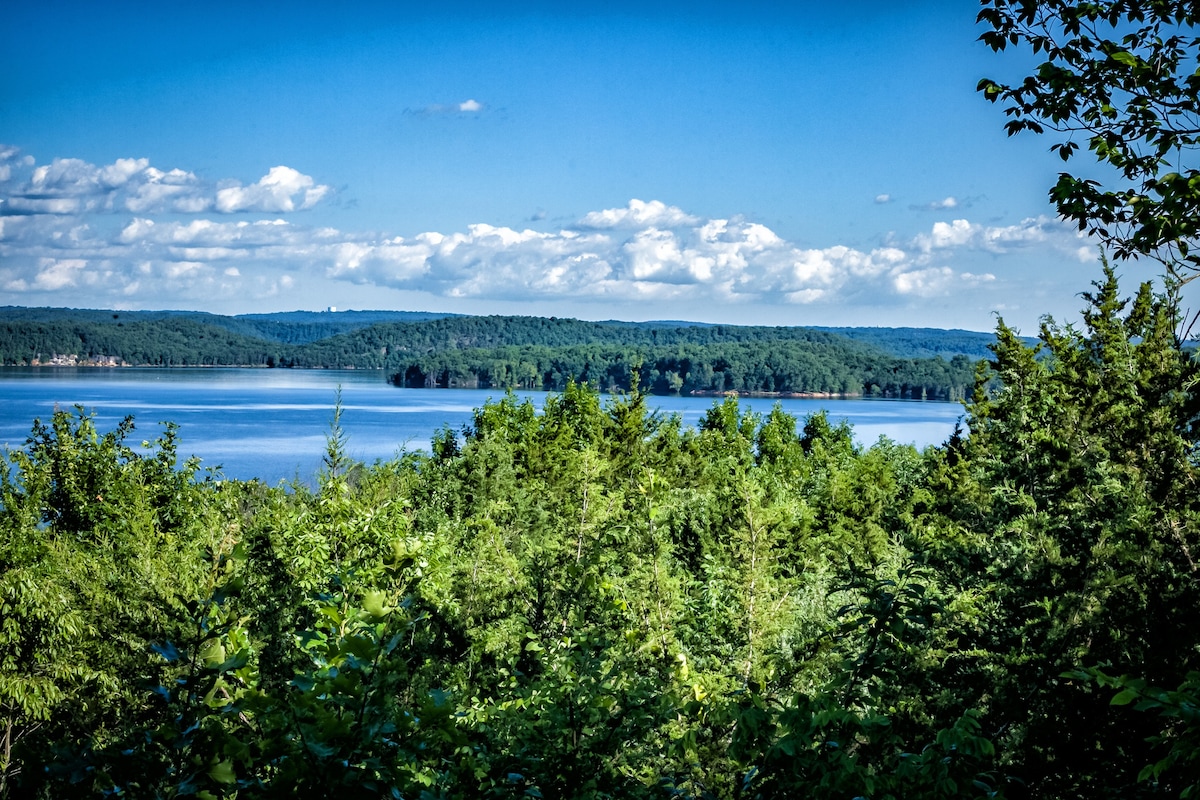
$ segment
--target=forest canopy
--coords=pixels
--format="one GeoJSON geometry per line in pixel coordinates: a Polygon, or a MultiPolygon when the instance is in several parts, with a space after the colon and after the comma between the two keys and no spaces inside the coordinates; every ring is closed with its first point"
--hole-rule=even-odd
{"type": "Polygon", "coordinates": [[[733,397],[715,401],[697,429],[649,412],[639,389],[603,401],[594,388],[569,382],[538,410],[513,396],[481,407],[466,432],[441,431],[430,451],[370,465],[351,463],[335,413],[321,481],[314,489],[228,480],[178,459],[174,428],[139,448],[133,420],[101,432],[86,413],[55,412],[0,472],[0,796],[771,798],[1184,797],[1200,790],[1195,749],[1200,633],[1192,622],[1200,599],[1197,360],[1174,344],[1174,307],[1145,286],[1125,301],[1110,269],[1089,296],[1082,330],[1046,323],[1034,348],[1004,326],[967,402],[966,433],[922,452],[883,440],[866,449],[821,413],[804,420],[745,412],[733,397]]]}

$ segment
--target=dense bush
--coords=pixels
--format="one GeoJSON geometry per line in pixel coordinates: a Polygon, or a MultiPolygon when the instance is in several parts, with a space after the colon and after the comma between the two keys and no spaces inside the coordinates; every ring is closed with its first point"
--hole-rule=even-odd
{"type": "Polygon", "coordinates": [[[1126,306],[1110,272],[1090,299],[1085,332],[1045,323],[1039,354],[1001,325],[990,369],[979,374],[964,433],[923,452],[883,440],[867,449],[827,418],[744,413],[734,398],[715,403],[696,430],[649,412],[638,390],[603,402],[593,389],[569,382],[538,411],[513,396],[480,408],[467,432],[441,431],[431,452],[367,466],[348,463],[335,416],[324,476],[316,490],[220,480],[176,461],[174,430],[138,448],[131,420],[104,434],[81,409],[39,424],[0,475],[0,796],[259,797],[849,797],[890,798],[1174,796],[1194,785],[1198,600],[1197,363],[1174,345],[1172,310],[1145,288],[1126,306]]]}

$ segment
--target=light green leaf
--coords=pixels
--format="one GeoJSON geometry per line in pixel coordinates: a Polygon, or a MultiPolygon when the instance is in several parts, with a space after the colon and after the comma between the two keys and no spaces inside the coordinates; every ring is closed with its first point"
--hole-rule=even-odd
{"type": "Polygon", "coordinates": [[[385,617],[390,613],[391,609],[385,605],[386,595],[380,591],[372,591],[365,594],[363,601],[363,608],[374,617],[378,619],[385,617]]]}
{"type": "Polygon", "coordinates": [[[232,784],[236,782],[236,776],[231,762],[227,760],[216,763],[209,771],[208,776],[218,783],[227,784],[232,784]]]}

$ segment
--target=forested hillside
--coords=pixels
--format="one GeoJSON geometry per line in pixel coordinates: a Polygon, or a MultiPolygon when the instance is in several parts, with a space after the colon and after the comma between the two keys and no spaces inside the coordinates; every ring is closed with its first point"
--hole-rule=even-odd
{"type": "MultiPolygon", "coordinates": [[[[995,336],[989,333],[961,330],[940,330],[933,336],[928,328],[848,327],[819,327],[814,329],[835,334],[878,347],[898,357],[907,358],[930,358],[941,356],[948,360],[957,355],[963,355],[975,360],[989,357],[989,346],[995,343],[995,336]]],[[[1037,340],[1024,338],[1025,343],[1032,344],[1037,340]]]]}
{"type": "Polygon", "coordinates": [[[5,309],[0,326],[0,354],[5,364],[60,363],[117,363],[159,366],[240,366],[352,368],[380,370],[398,385],[410,387],[472,387],[562,390],[569,380],[591,383],[603,390],[631,390],[635,374],[642,390],[657,393],[753,392],[866,394],[935,399],[961,399],[973,381],[979,340],[960,332],[911,330],[889,349],[849,336],[810,328],[603,322],[531,317],[440,317],[403,322],[377,322],[379,312],[304,313],[227,318],[176,312],[110,312],[57,309],[5,309]],[[934,355],[904,355],[909,351],[934,355]]]}
{"type": "Polygon", "coordinates": [[[305,312],[301,311],[229,316],[192,311],[115,311],[84,309],[8,307],[0,308],[0,319],[16,323],[116,324],[122,327],[132,322],[151,322],[181,318],[224,329],[244,336],[263,339],[273,343],[302,344],[386,322],[407,322],[431,320],[456,315],[427,312],[380,311],[305,312]]]}
{"type": "Polygon", "coordinates": [[[867,449],[820,414],[807,419],[743,413],[735,399],[717,400],[697,430],[649,413],[639,392],[606,400],[571,382],[539,412],[512,397],[479,409],[469,431],[439,433],[431,451],[373,465],[351,464],[335,411],[319,488],[227,481],[177,462],[175,432],[168,427],[147,451],[133,422],[100,432],[89,417],[57,411],[0,470],[0,797],[159,797],[984,798],[1155,798],[1196,792],[1200,569],[1199,363],[1174,343],[1174,308],[1144,289],[1125,306],[1110,271],[1090,303],[1084,332],[1047,326],[1040,355],[1001,325],[992,357],[968,404],[969,434],[923,452],[882,441],[867,449]]]}

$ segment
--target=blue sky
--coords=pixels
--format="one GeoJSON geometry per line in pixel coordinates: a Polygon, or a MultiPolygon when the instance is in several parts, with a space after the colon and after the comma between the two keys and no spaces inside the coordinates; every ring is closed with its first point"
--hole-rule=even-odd
{"type": "MultiPolygon", "coordinates": [[[[225,313],[340,307],[779,324],[904,325],[990,329],[997,314],[1031,332],[1043,313],[1071,320],[1098,268],[1096,247],[1056,220],[1045,196],[1061,165],[1043,137],[1005,137],[1002,114],[973,91],[979,77],[1013,78],[1024,64],[1019,56],[996,56],[977,41],[974,3],[894,2],[609,4],[355,4],[349,11],[325,4],[11,3],[0,31],[0,305],[197,309],[225,313]]],[[[1154,270],[1131,265],[1121,269],[1131,284],[1154,270]]]]}

